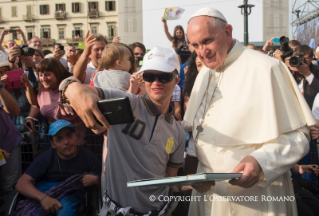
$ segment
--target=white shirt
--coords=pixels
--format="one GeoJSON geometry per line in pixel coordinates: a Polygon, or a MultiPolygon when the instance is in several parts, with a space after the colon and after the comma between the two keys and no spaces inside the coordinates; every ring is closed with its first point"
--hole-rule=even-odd
{"type": "Polygon", "coordinates": [[[86,73],[86,76],[83,84],[89,84],[91,80],[92,75],[96,72],[97,68],[93,65],[92,60],[87,66],[85,73],[86,73]]]}

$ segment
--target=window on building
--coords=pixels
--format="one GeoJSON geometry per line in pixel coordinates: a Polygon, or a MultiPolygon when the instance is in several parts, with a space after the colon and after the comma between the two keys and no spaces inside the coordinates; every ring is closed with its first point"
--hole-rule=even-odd
{"type": "Polygon", "coordinates": [[[98,10],[98,2],[88,2],[88,6],[89,10],[98,10]]]}
{"type": "Polygon", "coordinates": [[[81,3],[77,2],[73,3],[72,4],[72,12],[75,13],[80,13],[81,11],[81,3]]]}
{"type": "Polygon", "coordinates": [[[63,27],[59,27],[58,30],[58,37],[61,41],[61,39],[65,39],[65,28],[63,27]]]}
{"type": "Polygon", "coordinates": [[[52,39],[51,38],[51,32],[49,27],[42,27],[40,30],[40,38],[52,39]]]}
{"type": "Polygon", "coordinates": [[[1,35],[4,29],[2,26],[0,29],[0,35],[1,35]]]}
{"type": "Polygon", "coordinates": [[[40,14],[43,15],[49,14],[49,5],[40,5],[40,14]]]}
{"type": "Polygon", "coordinates": [[[27,5],[27,7],[26,5],[27,9],[26,12],[27,10],[27,15],[31,15],[32,13],[32,5],[27,5]]]}
{"type": "Polygon", "coordinates": [[[127,18],[129,19],[125,19],[124,28],[125,28],[125,32],[136,32],[137,28],[136,23],[136,19],[134,18],[127,18]]]}
{"type": "Polygon", "coordinates": [[[98,33],[98,26],[96,25],[91,25],[91,29],[90,32],[95,35],[99,34],[98,33]]]}
{"type": "Polygon", "coordinates": [[[135,6],[135,0],[125,0],[125,12],[135,12],[136,11],[135,6]]]}
{"type": "Polygon", "coordinates": [[[111,40],[116,36],[116,27],[115,23],[109,23],[108,26],[108,39],[111,40]]]}
{"type": "Polygon", "coordinates": [[[17,7],[16,6],[12,6],[12,17],[17,17],[17,7]]]}
{"type": "Polygon", "coordinates": [[[74,30],[72,32],[72,38],[83,38],[83,29],[82,31],[80,26],[74,26],[74,30]]]}
{"type": "Polygon", "coordinates": [[[31,40],[31,39],[34,35],[34,29],[29,27],[28,29],[27,27],[27,31],[25,32],[27,32],[26,37],[27,35],[27,40],[31,40]]]}
{"type": "Polygon", "coordinates": [[[2,18],[2,8],[0,8],[0,18],[2,18]]]}
{"type": "Polygon", "coordinates": [[[56,11],[65,11],[65,4],[56,4],[56,11]]]}
{"type": "Polygon", "coordinates": [[[105,1],[105,11],[115,11],[116,10],[115,5],[115,1],[105,1]]]}

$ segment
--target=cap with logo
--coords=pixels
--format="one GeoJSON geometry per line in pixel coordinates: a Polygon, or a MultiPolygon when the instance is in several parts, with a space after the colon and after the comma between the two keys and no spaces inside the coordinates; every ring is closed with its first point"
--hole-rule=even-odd
{"type": "Polygon", "coordinates": [[[227,20],[226,19],[221,12],[213,8],[208,7],[200,9],[193,14],[189,20],[190,20],[195,17],[202,16],[208,16],[217,18],[222,20],[226,22],[227,24],[227,20]]]}
{"type": "Polygon", "coordinates": [[[9,63],[8,63],[6,54],[2,51],[0,51],[0,67],[9,66],[9,63]]]}
{"type": "Polygon", "coordinates": [[[169,73],[175,70],[176,69],[179,74],[180,70],[180,62],[178,56],[174,50],[174,49],[171,48],[155,47],[152,49],[147,53],[145,55],[143,59],[143,65],[140,70],[137,74],[147,70],[155,70],[169,73]]]}
{"type": "Polygon", "coordinates": [[[59,120],[58,120],[52,123],[50,126],[48,135],[51,136],[53,136],[57,134],[61,129],[66,128],[71,128],[74,132],[75,130],[75,129],[72,124],[71,122],[61,119],[59,120]]]}

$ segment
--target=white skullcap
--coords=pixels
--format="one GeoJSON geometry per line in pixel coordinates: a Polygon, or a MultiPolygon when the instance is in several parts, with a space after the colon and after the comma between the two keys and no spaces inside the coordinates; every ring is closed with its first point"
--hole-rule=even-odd
{"type": "Polygon", "coordinates": [[[226,19],[221,12],[213,8],[205,7],[207,8],[204,8],[200,9],[193,14],[189,20],[195,17],[200,16],[208,16],[218,18],[226,22],[227,24],[227,20],[226,19]]]}

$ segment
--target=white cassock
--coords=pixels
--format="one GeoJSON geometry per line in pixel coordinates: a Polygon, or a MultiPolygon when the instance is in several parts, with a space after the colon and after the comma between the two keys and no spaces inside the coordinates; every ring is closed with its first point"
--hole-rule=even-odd
{"type": "Polygon", "coordinates": [[[303,157],[309,150],[309,141],[310,137],[307,125],[312,125],[316,123],[309,108],[291,74],[282,62],[263,54],[245,47],[237,41],[235,45],[228,55],[220,73],[204,67],[198,75],[191,94],[184,120],[191,124],[194,138],[198,135],[196,128],[203,119],[203,132],[199,134],[196,146],[196,153],[199,160],[197,173],[224,173],[231,172],[245,156],[251,155],[258,161],[262,169],[259,182],[254,186],[248,189],[230,185],[228,181],[218,182],[208,193],[201,194],[194,191],[193,195],[202,196],[200,200],[191,202],[189,216],[195,216],[262,215],[297,215],[296,205],[293,196],[293,189],[289,173],[289,169],[303,157]],[[232,201],[216,201],[223,196],[233,196],[238,200],[232,201]],[[271,201],[277,198],[286,198],[286,201],[271,201]],[[218,77],[220,75],[218,87],[213,95],[218,77]]]}

